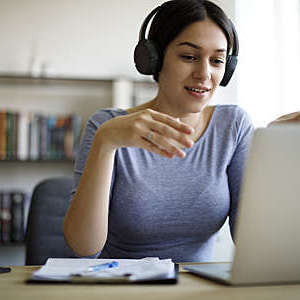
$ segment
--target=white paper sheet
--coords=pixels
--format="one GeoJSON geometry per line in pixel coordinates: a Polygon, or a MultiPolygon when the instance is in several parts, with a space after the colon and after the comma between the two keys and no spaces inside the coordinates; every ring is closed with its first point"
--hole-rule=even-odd
{"type": "Polygon", "coordinates": [[[161,278],[170,278],[174,277],[174,263],[169,259],[165,259],[161,260],[156,257],[148,257],[150,258],[138,259],[139,260],[131,259],[73,259],[49,258],[44,266],[37,271],[33,273],[33,278],[60,280],[66,280],[71,279],[77,281],[86,281],[88,280],[98,282],[96,281],[115,279],[123,279],[127,281],[142,281],[153,280],[161,278]],[[99,271],[87,272],[88,267],[113,261],[117,261],[119,263],[118,267],[104,269],[99,271]]]}

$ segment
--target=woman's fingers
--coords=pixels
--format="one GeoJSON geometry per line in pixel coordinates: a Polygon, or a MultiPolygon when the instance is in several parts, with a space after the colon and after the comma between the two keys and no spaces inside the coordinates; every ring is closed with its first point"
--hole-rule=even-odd
{"type": "Polygon", "coordinates": [[[152,118],[157,121],[168,125],[173,128],[179,131],[183,132],[187,134],[191,134],[194,132],[194,128],[189,125],[184,123],[179,120],[168,115],[164,114],[148,109],[148,111],[150,111],[152,118]]]}
{"type": "Polygon", "coordinates": [[[162,146],[165,146],[168,142],[172,144],[171,140],[175,141],[175,144],[178,144],[179,147],[184,148],[188,148],[192,147],[194,143],[190,135],[177,130],[170,126],[160,122],[154,121],[149,121],[149,127],[155,132],[159,134],[160,139],[156,139],[158,143],[162,142],[162,146]]]}
{"type": "Polygon", "coordinates": [[[188,148],[192,147],[194,143],[191,137],[191,133],[195,130],[190,126],[168,115],[154,111],[150,109],[146,109],[146,110],[114,118],[106,122],[100,127],[98,132],[99,136],[98,141],[113,149],[117,149],[121,147],[141,147],[155,153],[168,157],[178,156],[182,158],[185,157],[185,153],[181,148],[188,148]]]}
{"type": "Polygon", "coordinates": [[[143,147],[146,145],[151,148],[152,153],[153,152],[157,151],[162,154],[162,150],[168,157],[175,155],[182,158],[185,157],[185,153],[181,148],[188,148],[192,147],[194,143],[190,136],[190,135],[194,130],[190,125],[185,124],[170,116],[155,111],[148,109],[137,115],[137,119],[135,121],[134,128],[137,134],[142,137],[145,143],[143,143],[143,147]]]}
{"type": "Polygon", "coordinates": [[[143,139],[150,144],[152,150],[154,145],[156,149],[159,149],[160,154],[162,150],[169,158],[170,154],[172,156],[176,155],[177,156],[183,158],[185,157],[185,152],[171,143],[168,139],[162,136],[157,132],[151,131],[149,131],[146,136],[143,136],[143,139]]]}
{"type": "Polygon", "coordinates": [[[277,119],[276,121],[288,121],[295,122],[300,120],[300,112],[292,112],[294,113],[290,113],[282,116],[277,119]]]}
{"type": "Polygon", "coordinates": [[[145,132],[144,137],[148,139],[147,135],[152,132],[156,132],[154,143],[168,150],[173,150],[168,148],[176,145],[180,148],[189,148],[193,146],[194,142],[191,137],[191,134],[195,131],[192,127],[187,124],[183,123],[172,117],[165,114],[160,113],[150,110],[146,110],[145,115],[143,120],[144,128],[145,132]]]}
{"type": "Polygon", "coordinates": [[[143,113],[142,117],[144,122],[147,123],[148,128],[152,130],[161,134],[162,136],[170,138],[176,141],[184,147],[190,147],[193,145],[193,141],[190,136],[194,132],[194,128],[189,125],[184,123],[177,119],[166,114],[161,113],[154,111],[150,109],[146,109],[143,113]]]}
{"type": "Polygon", "coordinates": [[[140,145],[141,143],[140,147],[149,151],[168,158],[172,158],[176,155],[173,153],[169,152],[166,150],[158,147],[158,146],[151,142],[146,139],[147,138],[141,137],[140,145]]]}
{"type": "Polygon", "coordinates": [[[300,112],[295,112],[291,113],[281,116],[275,120],[270,123],[269,126],[271,125],[282,124],[288,124],[293,123],[300,122],[300,112]]]}

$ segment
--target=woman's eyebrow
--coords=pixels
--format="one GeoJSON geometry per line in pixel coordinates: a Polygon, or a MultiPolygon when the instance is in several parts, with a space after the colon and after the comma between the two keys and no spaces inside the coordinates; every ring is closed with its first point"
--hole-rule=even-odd
{"type": "MultiPolygon", "coordinates": [[[[177,46],[188,46],[198,50],[204,49],[202,47],[193,43],[186,41],[187,42],[182,42],[177,44],[177,46]]],[[[215,52],[224,53],[226,53],[227,50],[223,48],[219,48],[221,49],[216,49],[215,52]]]]}

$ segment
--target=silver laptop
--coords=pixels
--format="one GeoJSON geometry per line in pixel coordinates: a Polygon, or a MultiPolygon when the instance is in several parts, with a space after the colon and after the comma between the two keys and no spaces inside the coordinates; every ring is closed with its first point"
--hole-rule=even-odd
{"type": "Polygon", "coordinates": [[[300,283],[300,125],[288,126],[277,126],[267,128],[260,128],[255,130],[247,161],[243,178],[237,221],[235,229],[235,250],[233,262],[226,264],[217,264],[189,265],[184,268],[197,275],[231,285],[268,284],[300,283]]]}

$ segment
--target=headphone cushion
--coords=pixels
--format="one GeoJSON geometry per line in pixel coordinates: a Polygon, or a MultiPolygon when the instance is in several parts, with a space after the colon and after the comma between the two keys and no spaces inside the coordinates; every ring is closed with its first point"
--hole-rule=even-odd
{"type": "Polygon", "coordinates": [[[134,54],[134,59],[137,70],[141,73],[145,75],[152,75],[156,74],[160,71],[161,67],[161,56],[159,48],[155,42],[150,40],[144,39],[140,40],[135,49],[134,54]]]}
{"type": "Polygon", "coordinates": [[[233,74],[236,67],[237,63],[238,60],[236,55],[230,55],[227,59],[225,70],[225,72],[222,80],[220,84],[220,86],[226,86],[229,82],[233,74]]]}

